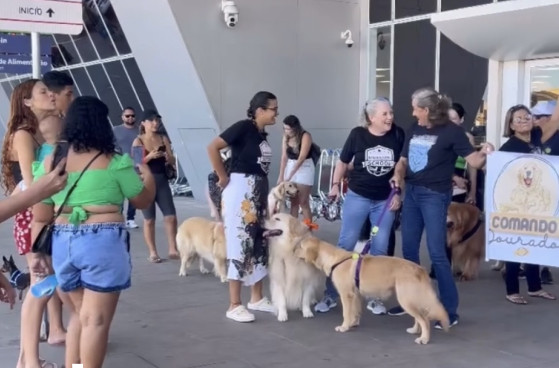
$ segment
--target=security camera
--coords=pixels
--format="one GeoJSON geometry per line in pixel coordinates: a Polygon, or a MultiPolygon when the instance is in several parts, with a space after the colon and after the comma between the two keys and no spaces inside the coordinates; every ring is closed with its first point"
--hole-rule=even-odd
{"type": "Polygon", "coordinates": [[[341,39],[345,39],[345,45],[349,48],[351,48],[353,46],[354,42],[352,38],[352,34],[351,30],[347,30],[341,33],[341,39]]]}
{"type": "Polygon", "coordinates": [[[233,28],[237,25],[239,18],[239,12],[237,6],[236,6],[234,1],[222,1],[221,9],[224,14],[224,20],[228,28],[233,28]]]}

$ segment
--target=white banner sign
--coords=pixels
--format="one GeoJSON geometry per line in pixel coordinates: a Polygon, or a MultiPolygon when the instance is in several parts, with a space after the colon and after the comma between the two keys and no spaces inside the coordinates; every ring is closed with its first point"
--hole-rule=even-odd
{"type": "Polygon", "coordinates": [[[0,7],[0,30],[12,32],[35,32],[47,34],[71,34],[76,35],[81,33],[83,27],[82,12],[82,0],[2,0],[0,7]]]}
{"type": "Polygon", "coordinates": [[[496,152],[488,156],[485,194],[486,258],[490,259],[559,267],[559,157],[553,156],[496,152]]]}

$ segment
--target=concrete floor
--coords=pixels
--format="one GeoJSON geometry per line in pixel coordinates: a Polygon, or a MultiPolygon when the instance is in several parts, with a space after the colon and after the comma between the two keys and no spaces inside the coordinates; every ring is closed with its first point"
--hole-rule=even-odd
{"type": "MultiPolygon", "coordinates": [[[[225,311],[228,303],[227,286],[213,276],[200,274],[196,269],[188,278],[178,278],[178,261],[168,261],[161,264],[147,263],[147,252],[140,229],[132,231],[133,287],[123,293],[111,331],[109,351],[104,368],[193,368],[197,367],[228,368],[338,368],[342,367],[415,368],[540,368],[557,366],[559,336],[548,328],[559,325],[558,302],[530,298],[528,306],[515,306],[504,299],[504,285],[500,276],[485,264],[478,281],[460,284],[460,324],[447,333],[433,329],[431,344],[419,347],[404,330],[413,323],[409,316],[398,317],[365,315],[359,328],[343,334],[333,331],[341,318],[341,308],[305,321],[299,313],[291,312],[289,322],[279,323],[272,314],[257,313],[257,322],[250,324],[240,324],[225,319],[225,311]]],[[[0,367],[15,367],[19,343],[19,304],[12,312],[4,304],[0,307],[0,367]]],[[[180,221],[194,215],[208,216],[205,206],[188,199],[177,198],[176,203],[180,221]]],[[[11,233],[12,222],[0,224],[0,237],[5,240],[0,246],[0,255],[14,254],[17,264],[24,267],[24,259],[16,255],[11,233]]],[[[339,224],[321,221],[318,237],[336,243],[339,224]]],[[[41,344],[41,356],[59,363],[63,363],[63,348],[41,344]]],[[[158,221],[157,238],[162,257],[167,253],[162,224],[158,221]]],[[[547,290],[559,294],[557,286],[550,286],[547,290]]],[[[525,282],[520,285],[525,292],[525,282]]],[[[559,272],[553,270],[558,279],[559,272]]]]}

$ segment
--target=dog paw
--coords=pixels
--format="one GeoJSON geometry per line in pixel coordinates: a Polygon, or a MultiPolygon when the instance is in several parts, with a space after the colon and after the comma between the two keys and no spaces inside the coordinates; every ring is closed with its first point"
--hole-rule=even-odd
{"type": "Polygon", "coordinates": [[[420,329],[415,327],[414,325],[413,327],[405,329],[407,330],[405,331],[409,334],[418,334],[420,333],[420,329]]]}
{"type": "Polygon", "coordinates": [[[222,283],[227,283],[228,281],[227,277],[221,277],[220,279],[222,283]]]}
{"type": "Polygon", "coordinates": [[[425,338],[419,337],[415,339],[415,343],[420,345],[424,345],[428,343],[429,342],[427,338],[425,338]]]}
{"type": "Polygon", "coordinates": [[[335,327],[335,331],[340,332],[345,332],[349,330],[350,329],[346,326],[342,325],[335,327]]]}
{"type": "Polygon", "coordinates": [[[351,325],[351,327],[358,327],[360,324],[360,320],[358,319],[354,321],[351,325]]]}
{"type": "Polygon", "coordinates": [[[200,268],[201,275],[202,274],[206,274],[210,273],[210,270],[209,270],[205,268],[200,268]]]}
{"type": "Polygon", "coordinates": [[[302,313],[304,318],[312,318],[315,316],[310,308],[303,308],[302,313]]]}
{"type": "Polygon", "coordinates": [[[186,277],[187,275],[188,274],[184,271],[180,271],[179,273],[179,277],[186,277]]]}
{"type": "Polygon", "coordinates": [[[283,311],[282,312],[278,312],[277,317],[278,321],[280,322],[284,322],[288,320],[288,316],[287,312],[283,311]]]}

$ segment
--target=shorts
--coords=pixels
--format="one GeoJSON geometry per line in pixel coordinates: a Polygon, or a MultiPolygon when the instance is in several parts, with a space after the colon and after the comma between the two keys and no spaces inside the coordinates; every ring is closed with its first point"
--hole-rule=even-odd
{"type": "MultiPolygon", "coordinates": [[[[315,178],[315,167],[314,163],[312,159],[308,158],[302,164],[292,177],[290,181],[302,185],[313,186],[315,178]]],[[[286,167],[284,173],[284,177],[286,181],[290,174],[296,163],[296,160],[288,159],[286,167]]]]}
{"type": "Polygon", "coordinates": [[[173,196],[170,188],[169,181],[164,173],[155,173],[151,175],[153,175],[155,183],[156,191],[154,201],[147,209],[142,210],[143,215],[145,220],[151,220],[156,218],[156,203],[161,211],[164,217],[169,216],[176,216],[176,211],[173,196]]]}
{"type": "Polygon", "coordinates": [[[28,209],[23,211],[16,214],[15,219],[13,231],[13,235],[18,253],[20,255],[25,255],[30,252],[32,247],[31,234],[31,229],[32,213],[30,209],[28,209]]]}
{"type": "Polygon", "coordinates": [[[123,223],[99,223],[78,225],[66,224],[57,224],[54,229],[52,258],[53,266],[61,291],[69,292],[82,287],[97,292],[114,292],[126,289],[131,286],[131,274],[132,266],[129,252],[130,244],[130,236],[123,223]]]}

